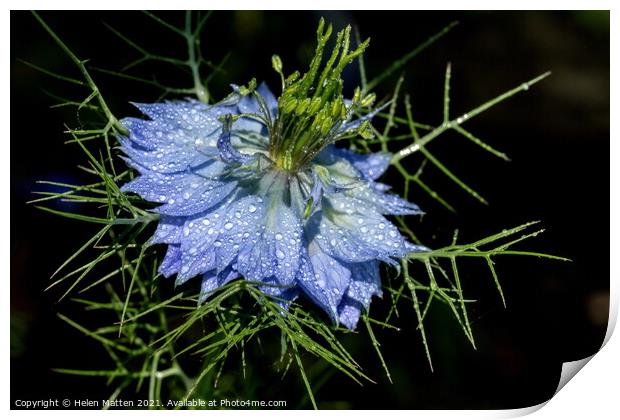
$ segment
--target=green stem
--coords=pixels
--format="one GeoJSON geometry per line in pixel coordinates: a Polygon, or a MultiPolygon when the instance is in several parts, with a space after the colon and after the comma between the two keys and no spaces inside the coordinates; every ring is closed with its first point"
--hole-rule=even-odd
{"type": "Polygon", "coordinates": [[[550,75],[552,72],[546,72],[529,81],[522,84],[477,107],[470,111],[463,114],[457,118],[446,122],[406,147],[397,152],[392,158],[391,163],[394,164],[398,162],[402,159],[418,151],[441,134],[450,129],[455,129],[465,122],[514,95],[520,92],[528,90],[532,86],[550,75]]]}
{"type": "Polygon", "coordinates": [[[35,11],[31,11],[34,16],[54,40],[76,65],[82,74],[87,84],[92,90],[102,110],[112,126],[121,134],[127,135],[128,131],[112,113],[100,92],[97,86],[90,75],[84,64],[86,61],[79,59],[35,11]]]}
{"type": "Polygon", "coordinates": [[[191,11],[186,11],[185,22],[185,36],[187,43],[189,57],[188,58],[188,65],[191,71],[196,95],[201,102],[208,103],[209,101],[209,94],[200,77],[200,72],[199,70],[200,64],[196,58],[196,38],[191,29],[191,11]]]}

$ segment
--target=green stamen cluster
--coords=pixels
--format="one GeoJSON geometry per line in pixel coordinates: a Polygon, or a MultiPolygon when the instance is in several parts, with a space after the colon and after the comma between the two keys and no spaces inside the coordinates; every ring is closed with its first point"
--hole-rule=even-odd
{"type": "MultiPolygon", "coordinates": [[[[349,51],[351,26],[348,26],[337,34],[335,46],[321,71],[324,48],[330,37],[333,29],[331,24],[325,28],[325,21],[321,18],[317,31],[317,46],[308,70],[302,77],[297,71],[285,78],[282,68],[282,60],[277,56],[272,57],[273,68],[280,74],[282,82],[282,93],[278,101],[279,113],[270,131],[270,155],[278,167],[284,170],[293,172],[298,170],[312,160],[321,149],[337,140],[341,134],[338,129],[347,118],[347,110],[342,93],[343,82],[340,76],[345,67],[363,52],[369,44],[370,39],[365,40],[354,51],[349,51]]],[[[375,96],[369,95],[362,99],[361,89],[357,88],[353,100],[354,106],[371,105],[375,96]]]]}

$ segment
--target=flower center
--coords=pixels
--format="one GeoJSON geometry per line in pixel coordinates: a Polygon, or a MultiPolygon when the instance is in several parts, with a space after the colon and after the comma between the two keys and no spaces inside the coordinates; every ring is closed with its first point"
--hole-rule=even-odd
{"type": "Polygon", "coordinates": [[[350,34],[351,27],[348,26],[337,34],[336,44],[324,66],[322,66],[324,48],[332,33],[332,25],[326,26],[322,18],[317,29],[317,46],[308,71],[302,76],[296,71],[287,78],[283,76],[282,63],[278,56],[273,56],[272,63],[275,70],[280,74],[282,82],[282,93],[278,100],[278,114],[269,131],[269,155],[279,169],[290,172],[296,172],[305,166],[326,146],[351,134],[351,130],[347,130],[345,122],[352,116],[353,108],[368,98],[361,99],[361,91],[357,87],[353,102],[347,105],[342,95],[343,85],[341,74],[345,67],[361,54],[368,45],[369,39],[360,44],[355,50],[349,52],[350,34]]]}

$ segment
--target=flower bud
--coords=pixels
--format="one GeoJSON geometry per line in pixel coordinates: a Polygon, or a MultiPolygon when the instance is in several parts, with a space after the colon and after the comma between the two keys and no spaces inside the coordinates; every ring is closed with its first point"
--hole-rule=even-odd
{"type": "Polygon", "coordinates": [[[272,66],[275,71],[280,74],[282,74],[283,68],[283,66],[281,58],[277,55],[273,55],[272,58],[272,66]]]}

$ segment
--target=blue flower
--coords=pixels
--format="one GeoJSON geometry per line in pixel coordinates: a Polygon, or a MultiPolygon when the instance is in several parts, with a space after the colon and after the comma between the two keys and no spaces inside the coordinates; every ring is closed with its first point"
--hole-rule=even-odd
{"type": "Polygon", "coordinates": [[[396,265],[396,260],[420,248],[407,242],[385,215],[421,214],[418,207],[386,191],[389,187],[375,181],[389,166],[390,155],[386,153],[359,154],[332,146],[323,148],[307,166],[296,172],[282,171],[270,158],[268,132],[265,124],[245,115],[233,122],[231,117],[265,112],[259,103],[263,101],[274,118],[278,112],[278,103],[266,86],[262,84],[257,90],[260,101],[253,97],[233,95],[233,99],[211,106],[194,101],[181,101],[151,104],[135,104],[150,120],[126,118],[122,122],[129,132],[129,137],[119,137],[128,164],[141,174],[123,186],[122,191],[137,193],[146,200],[162,204],[153,210],[161,215],[157,229],[150,242],[168,244],[168,250],[158,272],[167,277],[176,274],[177,286],[198,275],[203,276],[200,298],[201,303],[218,287],[236,278],[262,283],[259,288],[282,301],[283,306],[303,293],[329,314],[331,318],[352,329],[356,326],[362,307],[367,308],[373,295],[381,296],[379,261],[396,265]]]}
{"type": "MultiPolygon", "coordinates": [[[[177,286],[200,274],[202,281],[199,301],[204,302],[215,289],[239,277],[256,283],[285,308],[300,294],[304,294],[325,311],[333,321],[354,330],[363,307],[368,309],[372,296],[381,296],[380,262],[396,265],[398,259],[423,248],[409,243],[385,216],[422,214],[418,207],[389,192],[389,187],[376,181],[390,165],[390,153],[359,154],[333,145],[337,140],[357,135],[367,136],[369,121],[376,112],[362,113],[373,102],[371,94],[362,99],[358,89],[352,101],[343,99],[340,75],[343,67],[365,48],[366,43],[350,54],[343,50],[342,58],[337,64],[334,59],[319,75],[320,58],[331,29],[324,32],[321,23],[318,33],[319,45],[309,71],[302,77],[295,73],[283,82],[283,92],[278,100],[266,86],[233,87],[233,93],[214,106],[191,100],[134,105],[150,119],[125,118],[122,122],[130,134],[118,137],[127,163],[139,173],[138,177],[123,186],[122,191],[136,193],[146,200],[161,204],[152,211],[160,214],[159,223],[150,244],[168,244],[167,252],[159,268],[161,274],[168,277],[176,274],[177,286]]],[[[274,59],[274,67],[281,74],[281,61],[274,59]]],[[[338,38],[348,37],[349,27],[338,38]]]]}

